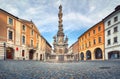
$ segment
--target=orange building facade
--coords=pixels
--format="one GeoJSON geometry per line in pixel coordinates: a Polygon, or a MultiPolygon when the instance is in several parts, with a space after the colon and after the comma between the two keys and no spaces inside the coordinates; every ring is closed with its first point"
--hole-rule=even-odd
{"type": "Polygon", "coordinates": [[[46,40],[40,33],[37,28],[35,24],[31,21],[24,20],[17,17],[1,9],[0,10],[0,59],[7,59],[24,60],[45,60],[46,57],[45,53],[46,53],[48,49],[46,48],[51,48],[51,46],[46,40]],[[48,46],[50,47],[45,47],[48,46]]]}
{"type": "Polygon", "coordinates": [[[98,23],[89,29],[82,35],[78,38],[79,46],[79,59],[82,60],[104,60],[104,55],[105,57],[104,52],[105,54],[104,43],[104,25],[103,21],[102,21],[98,23]]]}

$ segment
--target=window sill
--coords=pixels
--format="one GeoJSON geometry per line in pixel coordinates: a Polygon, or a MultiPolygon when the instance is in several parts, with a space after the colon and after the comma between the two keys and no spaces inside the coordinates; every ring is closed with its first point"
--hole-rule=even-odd
{"type": "Polygon", "coordinates": [[[107,44],[107,46],[110,46],[112,44],[107,44]]]}
{"type": "Polygon", "coordinates": [[[118,42],[114,42],[113,44],[118,44],[118,42]]]}
{"type": "Polygon", "coordinates": [[[13,43],[13,40],[12,39],[8,39],[8,41],[12,41],[13,43]]]}
{"type": "Polygon", "coordinates": [[[114,32],[112,33],[114,34],[118,32],[118,31],[114,32]]]}

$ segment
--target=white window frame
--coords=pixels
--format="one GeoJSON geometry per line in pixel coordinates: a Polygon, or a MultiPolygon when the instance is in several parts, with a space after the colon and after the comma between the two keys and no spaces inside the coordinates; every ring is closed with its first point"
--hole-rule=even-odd
{"type": "Polygon", "coordinates": [[[7,16],[7,24],[13,26],[14,26],[14,19],[11,17],[7,16]],[[13,24],[9,24],[9,19],[10,17],[13,21],[13,24]]]}
{"type": "Polygon", "coordinates": [[[26,44],[26,37],[23,33],[22,35],[22,45],[24,45],[26,44]],[[23,44],[23,35],[25,38],[25,43],[23,44]]]}
{"type": "Polygon", "coordinates": [[[7,30],[7,41],[13,41],[14,43],[14,30],[9,28],[7,30]],[[12,40],[9,40],[9,31],[12,31],[13,36],[12,34],[12,40]]]}

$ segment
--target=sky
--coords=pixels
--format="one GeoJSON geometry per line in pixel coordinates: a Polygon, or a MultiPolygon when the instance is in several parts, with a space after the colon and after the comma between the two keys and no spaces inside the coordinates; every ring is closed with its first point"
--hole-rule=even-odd
{"type": "Polygon", "coordinates": [[[58,8],[60,4],[62,5],[63,9],[63,24],[64,34],[68,36],[69,40],[68,41],[69,46],[76,42],[77,41],[79,36],[81,35],[91,27],[103,19],[112,12],[113,12],[115,7],[118,5],[120,5],[120,0],[0,0],[0,8],[7,11],[8,12],[22,19],[25,19],[30,21],[32,20],[35,24],[39,30],[42,36],[52,45],[53,41],[53,36],[57,34],[58,28],[58,13],[59,9],[58,8]]]}

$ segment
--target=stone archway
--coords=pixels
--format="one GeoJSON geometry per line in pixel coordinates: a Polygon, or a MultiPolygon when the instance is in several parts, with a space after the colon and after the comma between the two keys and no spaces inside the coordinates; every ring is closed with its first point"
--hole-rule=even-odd
{"type": "Polygon", "coordinates": [[[95,59],[102,59],[103,57],[102,53],[102,49],[100,48],[96,48],[94,51],[95,55],[95,59]]]}
{"type": "Polygon", "coordinates": [[[32,60],[33,58],[33,57],[35,50],[31,49],[30,48],[29,55],[29,59],[32,60]]]}
{"type": "Polygon", "coordinates": [[[120,51],[112,51],[108,53],[108,59],[119,59],[120,57],[120,51]]]}
{"type": "Polygon", "coordinates": [[[86,60],[91,60],[91,51],[88,50],[86,53],[86,60]]]}
{"type": "Polygon", "coordinates": [[[84,53],[82,51],[80,55],[81,60],[84,60],[84,53]]]}
{"type": "Polygon", "coordinates": [[[10,47],[7,47],[6,50],[6,59],[14,59],[14,49],[10,47]]]}

